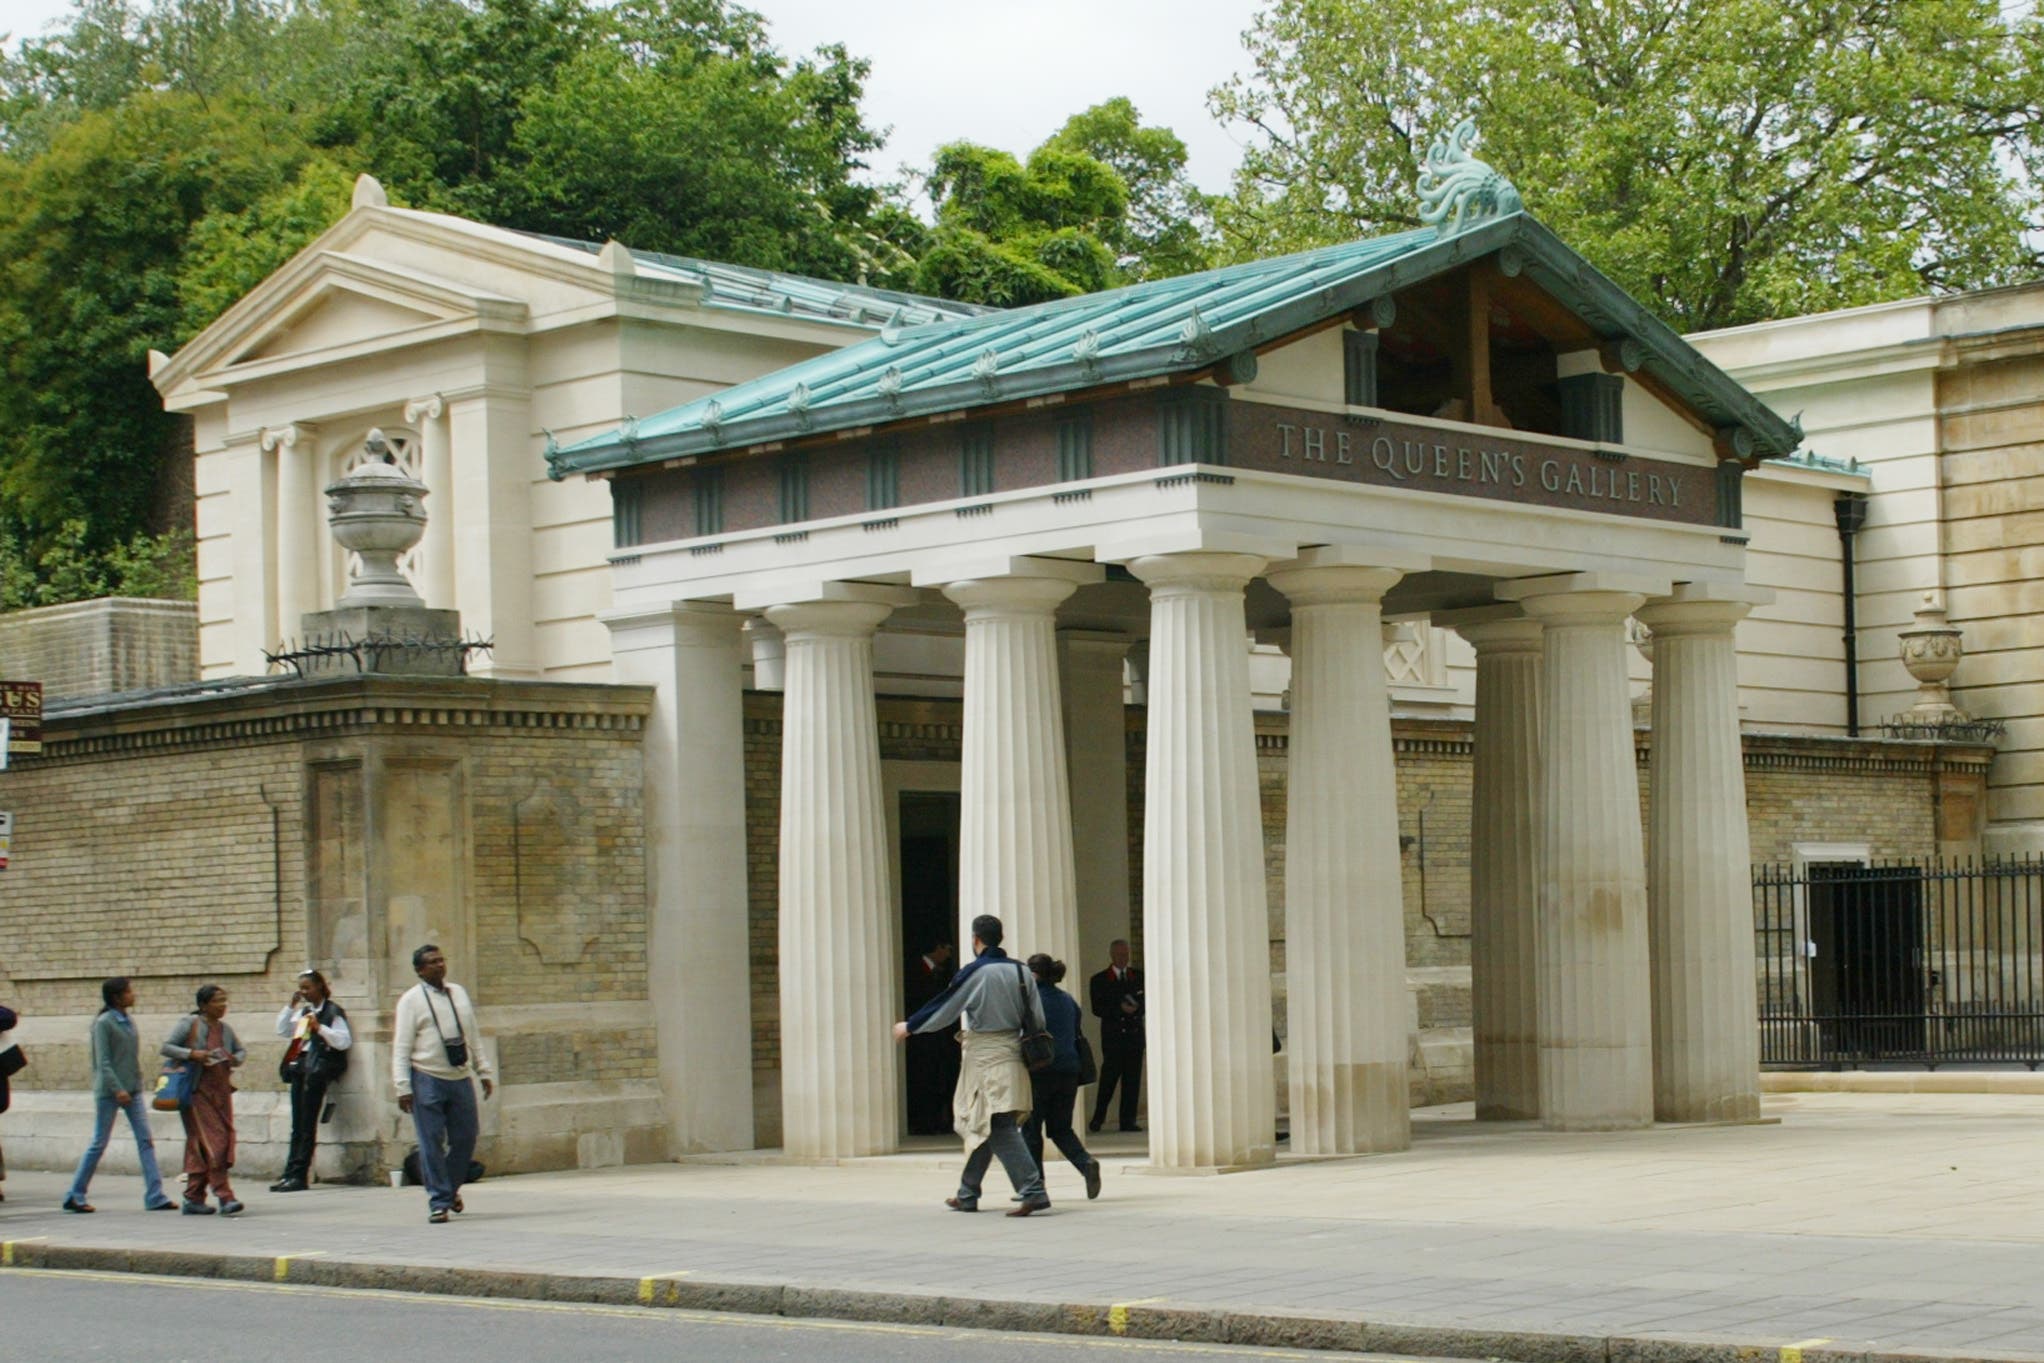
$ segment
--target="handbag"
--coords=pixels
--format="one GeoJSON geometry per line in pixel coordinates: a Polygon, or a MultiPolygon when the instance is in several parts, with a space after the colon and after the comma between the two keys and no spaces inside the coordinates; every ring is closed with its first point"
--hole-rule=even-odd
{"type": "Polygon", "coordinates": [[[1019,1030],[1021,1057],[1027,1068],[1033,1072],[1049,1069],[1055,1058],[1055,1043],[1048,1031],[1033,1032],[1029,1031],[1029,995],[1030,985],[1027,967],[1018,963],[1023,999],[1022,1021],[1019,1030]]]}
{"type": "MultiPolygon", "coordinates": [[[[184,1111],[190,1108],[197,1077],[195,1063],[185,1060],[168,1059],[158,1078],[151,1101],[151,1108],[158,1111],[184,1111]]],[[[202,1019],[194,1015],[190,1041],[199,1041],[202,1019]]]]}
{"type": "Polygon", "coordinates": [[[1088,1038],[1081,1031],[1076,1038],[1076,1046],[1079,1068],[1078,1085],[1084,1087],[1098,1082],[1098,1069],[1096,1059],[1088,1038]]]}

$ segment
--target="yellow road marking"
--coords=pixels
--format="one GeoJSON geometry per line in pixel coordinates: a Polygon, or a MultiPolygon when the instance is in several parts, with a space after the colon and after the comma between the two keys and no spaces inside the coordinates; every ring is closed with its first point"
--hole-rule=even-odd
{"type": "MultiPolygon", "coordinates": [[[[91,1271],[21,1268],[19,1276],[175,1287],[179,1290],[277,1292],[341,1300],[371,1298],[480,1311],[513,1312],[565,1312],[642,1321],[666,1321],[792,1332],[837,1332],[926,1337],[949,1337],[959,1333],[958,1328],[794,1317],[775,1317],[690,1309],[650,1314],[640,1307],[432,1295],[384,1289],[358,1289],[91,1271]]],[[[1229,1357],[1290,1360],[1306,1363],[1322,1355],[1296,1351],[1061,1334],[1049,1335],[994,1331],[1016,1339],[1033,1339],[1068,1347],[1113,1350],[1125,1354],[1210,1349],[1229,1357]]],[[[1157,1296],[1118,1304],[1125,1325],[1127,1307],[1166,1300],[1157,1296]]]]}
{"type": "Polygon", "coordinates": [[[1782,1346],[1779,1351],[1779,1363],[1803,1363],[1803,1349],[1823,1345],[1832,1341],[1828,1338],[1813,1338],[1782,1346]]]}
{"type": "Polygon", "coordinates": [[[1125,1335],[1127,1327],[1129,1307],[1163,1301],[1163,1297],[1150,1297],[1111,1305],[1108,1314],[1108,1327],[1111,1333],[1117,1336],[1125,1335]]]}
{"type": "Polygon", "coordinates": [[[23,1240],[0,1242],[0,1267],[12,1267],[14,1263],[14,1251],[17,1244],[39,1243],[48,1237],[30,1237],[23,1240]]]}
{"type": "Polygon", "coordinates": [[[670,1306],[679,1302],[678,1285],[673,1280],[690,1275],[693,1270],[677,1270],[668,1273],[644,1277],[640,1280],[638,1298],[643,1306],[654,1306],[661,1282],[667,1282],[670,1288],[665,1295],[670,1306]]]}
{"type": "Polygon", "coordinates": [[[274,1280],[279,1283],[287,1282],[290,1263],[295,1259],[307,1257],[320,1257],[325,1251],[306,1251],[277,1257],[275,1261],[274,1280]]]}

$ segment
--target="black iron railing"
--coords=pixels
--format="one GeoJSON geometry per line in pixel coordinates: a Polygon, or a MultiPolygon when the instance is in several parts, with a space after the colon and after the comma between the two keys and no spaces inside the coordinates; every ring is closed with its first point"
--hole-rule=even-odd
{"type": "Polygon", "coordinates": [[[1775,1067],[1851,1068],[1871,1064],[2023,1063],[2033,1069],[2044,1063],[2044,860],[1883,863],[1825,862],[1755,866],[1754,883],[1762,1064],[1775,1067]]]}

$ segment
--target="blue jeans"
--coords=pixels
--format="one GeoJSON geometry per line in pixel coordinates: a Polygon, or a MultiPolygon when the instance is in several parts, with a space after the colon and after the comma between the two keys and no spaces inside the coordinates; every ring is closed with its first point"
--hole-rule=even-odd
{"type": "Polygon", "coordinates": [[[470,1079],[442,1080],[414,1068],[412,1072],[414,1125],[419,1144],[421,1176],[427,1189],[432,1210],[451,1210],[472,1159],[478,1134],[478,1113],[474,1086],[470,1079]]]}
{"type": "Polygon", "coordinates": [[[148,1114],[150,1110],[148,1095],[138,1088],[124,1107],[110,1095],[95,1095],[95,1120],[94,1135],[77,1168],[72,1185],[65,1198],[67,1202],[84,1203],[92,1179],[109,1142],[116,1114],[125,1111],[137,1145],[140,1165],[145,1184],[145,1208],[169,1202],[163,1190],[148,1114]]]}

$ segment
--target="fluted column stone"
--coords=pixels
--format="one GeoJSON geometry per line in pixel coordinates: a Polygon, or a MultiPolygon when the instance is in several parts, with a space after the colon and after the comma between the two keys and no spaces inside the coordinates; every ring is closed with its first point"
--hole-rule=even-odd
{"type": "Polygon", "coordinates": [[[1734,628],[1752,607],[1745,601],[1708,599],[1679,587],[1676,595],[1652,601],[1637,613],[1654,637],[1653,733],[1649,782],[1649,934],[1653,1006],[1654,1110],[1659,1121],[1751,1121],[1759,1119],[1757,998],[1749,839],[1739,728],[1734,628]]]}
{"type": "Polygon", "coordinates": [[[1537,621],[1520,617],[1461,622],[1454,625],[1476,652],[1474,760],[1470,846],[1470,909],[1475,1108],[1478,1120],[1523,1120],[1539,1116],[1539,1055],[1537,947],[1538,854],[1541,837],[1541,714],[1542,628],[1537,621]]]}
{"type": "Polygon", "coordinates": [[[1285,873],[1286,970],[1289,996],[1288,1066],[1291,1150],[1297,1154],[1330,1155],[1397,1151],[1410,1145],[1404,911],[1398,841],[1396,784],[1383,653],[1381,605],[1383,594],[1403,576],[1398,569],[1348,565],[1297,567],[1270,574],[1270,583],[1291,600],[1291,691],[1285,873]]]}
{"type": "Polygon", "coordinates": [[[838,599],[772,606],[766,615],[785,637],[779,866],[779,974],[784,1148],[792,1157],[825,1160],[875,1154],[895,1149],[899,1130],[897,1065],[889,1033],[898,994],[894,915],[873,682],[873,635],[893,607],[885,600],[838,599]]]}
{"type": "Polygon", "coordinates": [[[1271,1051],[1269,928],[1245,631],[1244,587],[1266,562],[1253,554],[1189,552],[1140,557],[1129,566],[1151,588],[1143,907],[1151,1161],[1164,1169],[1213,1169],[1267,1165],[1274,1159],[1275,1099],[1271,1051]]]}
{"type": "Polygon", "coordinates": [[[1079,942],[1071,815],[1055,630],[1056,608],[1076,590],[1077,582],[1059,577],[1007,576],[956,581],[943,586],[944,595],[965,610],[964,714],[960,791],[960,942],[970,942],[973,918],[992,913],[1004,924],[1004,947],[1019,960],[1039,951],[1069,962],[1076,960],[1079,942]]]}
{"type": "Polygon", "coordinates": [[[1629,708],[1624,621],[1643,599],[1638,593],[1592,587],[1525,593],[1520,602],[1543,625],[1541,826],[1537,950],[1541,1120],[1552,1130],[1607,1130],[1649,1125],[1653,1115],[1652,1036],[1648,974],[1645,877],[1636,762],[1629,708]]]}

